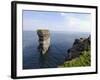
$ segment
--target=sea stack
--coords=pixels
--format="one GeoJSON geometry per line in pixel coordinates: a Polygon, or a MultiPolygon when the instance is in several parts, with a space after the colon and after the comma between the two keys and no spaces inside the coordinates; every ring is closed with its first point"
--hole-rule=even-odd
{"type": "Polygon", "coordinates": [[[50,31],[46,29],[38,29],[37,31],[38,39],[39,37],[38,43],[39,41],[38,49],[41,54],[43,54],[47,53],[48,50],[50,46],[50,31]]]}

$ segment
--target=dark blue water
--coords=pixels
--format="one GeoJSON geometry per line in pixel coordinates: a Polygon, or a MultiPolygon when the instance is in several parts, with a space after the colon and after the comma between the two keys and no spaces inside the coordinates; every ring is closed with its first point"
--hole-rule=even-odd
{"type": "Polygon", "coordinates": [[[31,69],[46,68],[55,68],[59,66],[57,65],[63,64],[65,60],[66,57],[67,59],[67,50],[72,47],[72,45],[75,39],[77,38],[84,37],[82,38],[87,37],[89,36],[89,33],[74,33],[58,32],[50,32],[51,42],[50,47],[48,53],[47,53],[44,55],[43,55],[39,53],[37,48],[38,46],[38,37],[36,32],[34,31],[24,31],[23,34],[23,69],[31,69]]]}

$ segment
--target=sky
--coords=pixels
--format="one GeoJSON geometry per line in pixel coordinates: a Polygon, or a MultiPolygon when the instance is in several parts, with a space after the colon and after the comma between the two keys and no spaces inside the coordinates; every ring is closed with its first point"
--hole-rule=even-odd
{"type": "Polygon", "coordinates": [[[91,32],[91,14],[87,13],[79,13],[63,12],[54,12],[34,11],[23,10],[23,30],[26,31],[33,31],[39,29],[48,29],[52,31],[62,31],[77,32],[91,32]]]}

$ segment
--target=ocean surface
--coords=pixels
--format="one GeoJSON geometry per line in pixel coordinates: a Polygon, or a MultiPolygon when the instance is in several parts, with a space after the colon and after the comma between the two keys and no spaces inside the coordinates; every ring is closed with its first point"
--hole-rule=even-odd
{"type": "Polygon", "coordinates": [[[47,68],[55,68],[59,66],[59,65],[64,63],[65,59],[66,57],[67,59],[67,50],[72,47],[73,43],[76,38],[86,38],[88,37],[90,33],[74,32],[73,33],[69,32],[65,32],[57,31],[59,32],[51,31],[50,34],[51,42],[50,47],[48,51],[49,52],[44,55],[40,54],[37,48],[38,46],[38,37],[36,32],[34,31],[23,31],[23,42],[22,40],[23,44],[23,69],[32,69],[47,68]]]}

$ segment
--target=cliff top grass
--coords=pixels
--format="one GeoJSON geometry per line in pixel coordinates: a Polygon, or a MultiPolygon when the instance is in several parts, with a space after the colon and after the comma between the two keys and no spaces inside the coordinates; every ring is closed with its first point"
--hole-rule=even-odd
{"type": "Polygon", "coordinates": [[[60,67],[76,67],[89,66],[91,65],[91,59],[90,50],[88,51],[84,51],[81,53],[83,54],[78,57],[69,61],[63,62],[65,63],[59,66],[60,67]]]}

